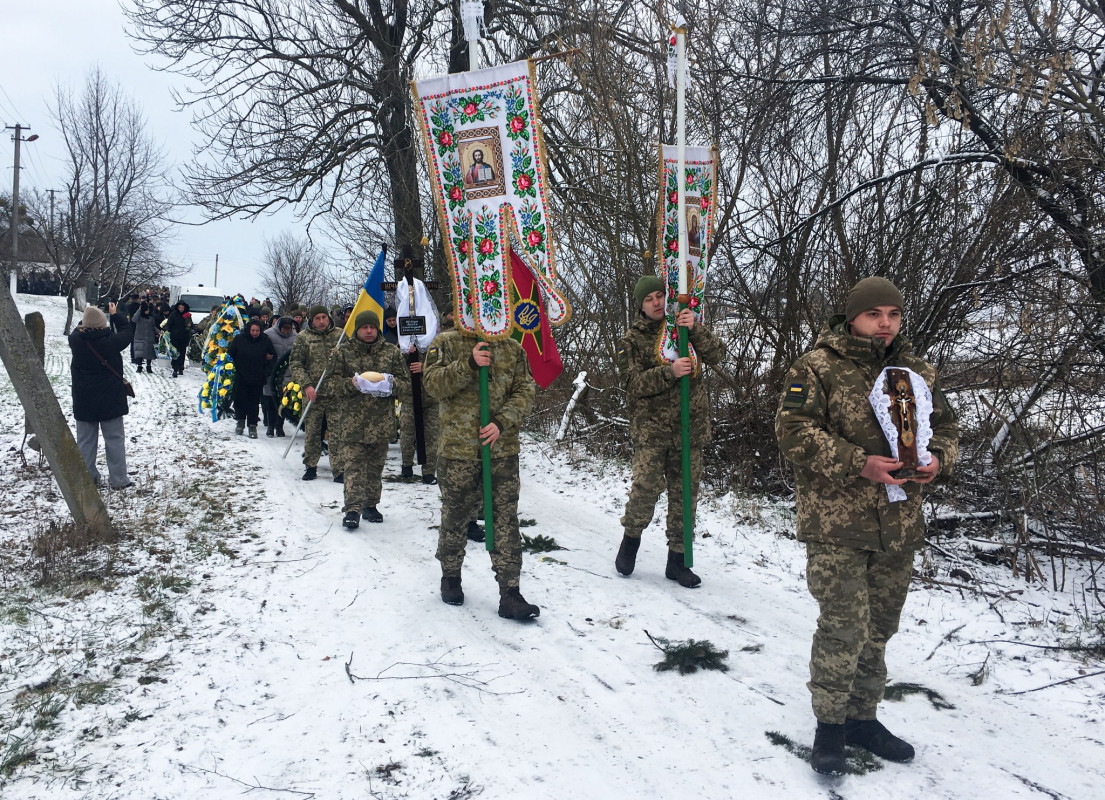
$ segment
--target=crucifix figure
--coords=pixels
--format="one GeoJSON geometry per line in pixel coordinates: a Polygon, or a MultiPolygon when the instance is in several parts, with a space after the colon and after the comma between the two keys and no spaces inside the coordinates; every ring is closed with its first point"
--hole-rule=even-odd
{"type": "Polygon", "coordinates": [[[916,404],[909,372],[903,369],[889,369],[887,373],[891,403],[891,416],[898,433],[898,459],[904,466],[891,474],[898,478],[916,477],[919,464],[916,439],[916,404]]]}

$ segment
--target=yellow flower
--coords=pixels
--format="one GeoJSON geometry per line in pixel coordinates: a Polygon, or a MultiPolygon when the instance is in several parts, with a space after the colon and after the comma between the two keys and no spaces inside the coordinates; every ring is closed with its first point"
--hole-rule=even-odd
{"type": "Polygon", "coordinates": [[[292,383],[291,386],[292,390],[297,392],[300,390],[300,386],[298,384],[292,383]]]}
{"type": "Polygon", "coordinates": [[[292,410],[298,412],[300,408],[300,404],[299,403],[295,403],[292,410]]]}
{"type": "Polygon", "coordinates": [[[209,395],[209,388],[205,386],[203,390],[202,391],[202,396],[204,397],[208,397],[209,395]]]}
{"type": "Polygon", "coordinates": [[[218,394],[221,396],[225,396],[227,392],[227,391],[224,387],[223,389],[219,389],[218,394]]]}
{"type": "Polygon", "coordinates": [[[288,404],[288,399],[289,398],[285,397],[283,398],[282,399],[282,406],[287,406],[288,404]]]}

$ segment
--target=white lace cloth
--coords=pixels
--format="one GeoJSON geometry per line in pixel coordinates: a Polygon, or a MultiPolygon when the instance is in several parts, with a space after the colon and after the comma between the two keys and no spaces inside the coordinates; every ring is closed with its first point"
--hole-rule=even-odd
{"type": "MultiPolygon", "coordinates": [[[[898,459],[898,433],[893,421],[890,409],[891,399],[887,391],[888,384],[887,370],[892,368],[905,370],[910,376],[915,402],[915,414],[917,426],[916,441],[919,464],[926,466],[931,463],[932,457],[927,448],[932,436],[931,415],[933,410],[932,393],[922,377],[908,368],[900,367],[887,367],[878,376],[869,395],[869,401],[889,444],[893,458],[898,459]]],[[[901,486],[885,485],[889,502],[900,502],[906,500],[906,493],[901,486]]]]}
{"type": "Polygon", "coordinates": [[[358,374],[353,377],[354,385],[363,393],[378,397],[387,397],[392,394],[393,382],[393,376],[385,373],[382,380],[377,382],[371,382],[363,378],[358,374]]]}

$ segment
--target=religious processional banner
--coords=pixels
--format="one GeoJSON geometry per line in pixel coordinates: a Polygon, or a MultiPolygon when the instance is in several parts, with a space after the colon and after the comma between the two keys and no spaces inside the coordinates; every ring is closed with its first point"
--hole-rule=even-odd
{"type": "Polygon", "coordinates": [[[533,65],[530,61],[411,82],[420,121],[435,200],[444,233],[445,250],[452,275],[457,327],[491,339],[511,337],[515,324],[516,301],[512,296],[511,253],[516,253],[534,275],[551,325],[560,325],[570,317],[570,307],[557,288],[554,248],[547,213],[547,182],[533,65]]]}
{"type": "MultiPolygon", "coordinates": [[[[684,150],[685,184],[685,218],[682,222],[687,232],[688,253],[687,268],[687,291],[690,296],[689,305],[696,315],[696,323],[701,321],[702,305],[704,301],[708,254],[713,234],[716,191],[717,149],[708,147],[685,146],[684,150]]],[[[666,319],[656,348],[660,361],[672,362],[679,357],[677,331],[675,319],[678,312],[679,258],[678,159],[676,145],[660,144],[659,184],[660,188],[657,225],[658,239],[656,251],[660,260],[659,269],[661,280],[667,288],[666,319]]],[[[696,356],[691,348],[696,374],[699,368],[696,356]]]]}

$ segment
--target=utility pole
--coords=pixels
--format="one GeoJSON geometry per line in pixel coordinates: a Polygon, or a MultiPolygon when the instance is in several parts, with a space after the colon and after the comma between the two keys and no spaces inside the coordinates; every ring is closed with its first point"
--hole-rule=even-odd
{"type": "Polygon", "coordinates": [[[218,274],[219,254],[216,254],[215,261],[215,265],[214,284],[217,288],[218,284],[218,274]]]}
{"type": "Polygon", "coordinates": [[[6,129],[14,129],[14,170],[10,229],[11,243],[11,255],[9,281],[10,285],[10,293],[14,299],[17,292],[18,258],[18,239],[20,214],[19,193],[20,161],[20,142],[25,141],[31,142],[36,140],[39,136],[33,135],[24,140],[20,133],[31,128],[17,123],[15,126],[6,126],[6,129]]]}
{"type": "Polygon", "coordinates": [[[54,228],[55,195],[57,190],[50,189],[47,190],[50,197],[50,230],[52,235],[54,228]]]}

